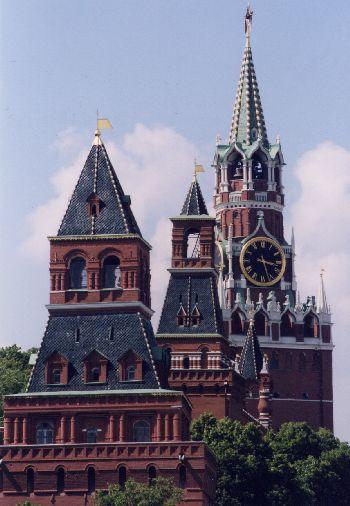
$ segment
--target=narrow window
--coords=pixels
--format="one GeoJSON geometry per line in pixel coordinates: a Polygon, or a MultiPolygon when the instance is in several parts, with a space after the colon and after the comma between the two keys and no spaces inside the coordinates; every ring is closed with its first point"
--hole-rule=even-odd
{"type": "Polygon", "coordinates": [[[27,487],[27,494],[32,494],[34,491],[35,486],[34,477],[34,472],[33,468],[28,468],[26,473],[27,487]]]}
{"type": "Polygon", "coordinates": [[[235,311],[232,316],[232,333],[235,334],[242,335],[244,332],[244,322],[242,317],[239,311],[235,311]]]}
{"type": "Polygon", "coordinates": [[[186,488],[187,474],[186,467],[183,465],[182,464],[179,468],[179,487],[183,489],[186,488]]]}
{"type": "Polygon", "coordinates": [[[103,283],[103,288],[116,288],[121,286],[121,276],[120,263],[119,259],[115,256],[109,256],[104,260],[103,267],[103,277],[102,275],[103,283]]]}
{"type": "Polygon", "coordinates": [[[71,289],[82,289],[87,287],[87,278],[86,263],[83,257],[75,257],[71,262],[69,268],[69,278],[70,282],[69,285],[71,289]]]}
{"type": "Polygon", "coordinates": [[[288,313],[286,313],[282,315],[280,330],[280,335],[283,336],[293,336],[294,334],[293,321],[291,317],[288,313]]]}
{"type": "Polygon", "coordinates": [[[94,492],[96,487],[95,488],[96,478],[95,473],[95,469],[91,467],[89,467],[88,470],[88,477],[87,475],[88,481],[88,493],[90,494],[94,492]]]}
{"type": "Polygon", "coordinates": [[[88,429],[87,430],[87,442],[88,444],[92,444],[97,442],[97,428],[93,427],[88,429]]]}
{"type": "Polygon", "coordinates": [[[137,442],[143,442],[150,441],[150,425],[148,421],[144,420],[140,420],[134,423],[133,432],[134,437],[133,440],[137,442]]]}
{"type": "Polygon", "coordinates": [[[191,230],[193,229],[189,230],[187,234],[186,253],[186,257],[189,258],[199,258],[200,256],[200,234],[198,230],[191,230]]]}
{"type": "Polygon", "coordinates": [[[75,330],[75,343],[79,343],[80,341],[80,329],[78,328],[76,329],[75,330]]]}
{"type": "Polygon", "coordinates": [[[155,466],[150,466],[148,470],[149,486],[153,486],[156,478],[157,476],[157,474],[155,466]]]}
{"type": "Polygon", "coordinates": [[[110,341],[114,341],[114,328],[112,325],[109,329],[109,339],[110,341]]]}
{"type": "Polygon", "coordinates": [[[136,368],[134,365],[132,365],[127,368],[127,380],[130,381],[135,380],[136,368]]]}
{"type": "Polygon", "coordinates": [[[60,384],[61,382],[61,371],[58,369],[54,369],[52,372],[52,383],[55,384],[60,384]]]}
{"type": "Polygon", "coordinates": [[[207,369],[208,367],[208,354],[209,350],[207,348],[203,348],[201,352],[201,369],[207,369]]]}
{"type": "Polygon", "coordinates": [[[183,367],[184,369],[188,369],[190,368],[190,364],[189,357],[184,357],[183,362],[183,367]]]}
{"type": "Polygon", "coordinates": [[[126,466],[121,466],[118,471],[118,480],[119,486],[123,489],[124,489],[127,478],[126,466]]]}
{"type": "Polygon", "coordinates": [[[90,376],[90,381],[93,382],[99,382],[100,376],[100,374],[99,367],[94,367],[91,369],[90,376]]]}
{"type": "Polygon", "coordinates": [[[44,422],[46,423],[41,423],[37,425],[36,430],[36,444],[53,444],[54,442],[54,434],[53,427],[51,424],[44,422]]]}
{"type": "Polygon", "coordinates": [[[59,468],[57,471],[57,492],[58,494],[62,494],[64,492],[65,488],[65,473],[63,468],[59,468]]]}

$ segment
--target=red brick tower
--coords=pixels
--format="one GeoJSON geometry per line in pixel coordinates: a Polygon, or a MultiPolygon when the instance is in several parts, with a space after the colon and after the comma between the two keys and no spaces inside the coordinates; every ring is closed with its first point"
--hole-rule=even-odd
{"type": "Polygon", "coordinates": [[[51,238],[50,265],[51,286],[48,322],[26,393],[6,396],[4,406],[4,443],[0,448],[0,505],[13,505],[28,497],[35,504],[81,505],[92,504],[95,489],[107,489],[109,482],[124,484],[129,475],[147,483],[158,474],[172,477],[185,491],[184,501],[195,505],[209,504],[215,491],[215,459],[204,444],[188,441],[191,407],[184,393],[168,389],[167,377],[170,364],[167,353],[157,346],[151,323],[149,258],[150,246],[143,238],[130,208],[130,199],[123,191],[97,130],[93,145],[83,168],[57,235],[51,238]]]}
{"type": "Polygon", "coordinates": [[[215,218],[209,217],[196,175],[194,176],[180,215],[170,219],[173,223],[172,242],[172,264],[169,283],[160,320],[157,336],[158,343],[171,352],[171,368],[169,376],[169,383],[172,388],[181,389],[186,393],[193,406],[193,418],[198,417],[203,411],[210,411],[219,418],[229,416],[239,419],[243,419],[243,410],[244,380],[234,369],[230,354],[229,342],[223,334],[223,325],[217,291],[217,274],[214,268],[214,234],[215,218]]]}
{"type": "MultiPolygon", "coordinates": [[[[268,139],[253,61],[250,41],[252,13],[248,8],[246,19],[246,41],[228,143],[224,144],[218,143],[214,159],[216,178],[214,201],[217,224],[217,237],[216,266],[219,281],[218,289],[226,333],[232,345],[240,349],[248,326],[248,311],[254,310],[255,326],[263,352],[268,355],[273,384],[273,426],[277,427],[284,421],[304,420],[315,426],[333,427],[332,383],[332,361],[331,318],[325,295],[322,276],[319,300],[309,296],[302,304],[296,294],[297,287],[294,267],[295,245],[293,235],[289,244],[285,239],[283,223],[284,195],[282,177],[284,162],[279,137],[273,145],[268,139]]],[[[258,391],[255,387],[247,400],[249,410],[257,416],[257,403],[258,391]]]]}

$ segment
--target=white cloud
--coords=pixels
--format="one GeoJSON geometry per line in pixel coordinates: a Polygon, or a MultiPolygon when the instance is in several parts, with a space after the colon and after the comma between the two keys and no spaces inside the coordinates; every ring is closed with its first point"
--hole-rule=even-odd
{"type": "Polygon", "coordinates": [[[295,225],[296,241],[296,269],[298,285],[303,296],[315,293],[318,287],[320,268],[325,268],[325,279],[328,301],[332,308],[334,325],[333,333],[335,347],[334,358],[335,427],[338,436],[350,440],[348,421],[350,417],[350,400],[349,389],[344,387],[349,378],[350,349],[348,343],[350,328],[349,310],[350,306],[350,256],[349,252],[350,234],[350,152],[330,142],[326,142],[307,152],[298,161],[295,172],[301,188],[300,196],[291,209],[290,223],[295,225]]]}

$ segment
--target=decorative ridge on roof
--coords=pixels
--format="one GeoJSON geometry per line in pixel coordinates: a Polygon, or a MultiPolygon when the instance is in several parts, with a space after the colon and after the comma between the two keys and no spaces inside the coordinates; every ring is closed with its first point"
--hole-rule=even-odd
{"type": "Polygon", "coordinates": [[[58,232],[58,237],[67,236],[89,235],[95,237],[99,235],[124,234],[137,234],[142,236],[130,207],[130,197],[125,194],[110,161],[105,147],[100,137],[100,132],[96,130],[94,141],[70,200],[58,232]]]}
{"type": "Polygon", "coordinates": [[[194,175],[181,212],[179,216],[199,216],[208,215],[208,212],[206,206],[196,175],[194,175]]]}
{"type": "Polygon", "coordinates": [[[263,358],[258,339],[255,329],[254,321],[255,320],[251,319],[239,362],[238,369],[242,377],[247,380],[257,381],[261,370],[263,365],[263,358]]]}
{"type": "Polygon", "coordinates": [[[256,77],[251,48],[250,39],[253,12],[248,8],[245,21],[246,37],[246,43],[243,56],[239,81],[234,105],[230,132],[229,137],[229,144],[241,143],[247,145],[251,144],[258,140],[265,146],[269,145],[262,106],[256,77]]]}

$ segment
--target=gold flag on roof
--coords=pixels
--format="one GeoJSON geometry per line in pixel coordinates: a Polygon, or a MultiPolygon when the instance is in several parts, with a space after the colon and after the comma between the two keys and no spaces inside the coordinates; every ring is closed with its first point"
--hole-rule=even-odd
{"type": "Polygon", "coordinates": [[[104,118],[98,118],[97,121],[97,126],[98,130],[105,129],[109,129],[113,128],[109,120],[110,119],[104,118]]]}
{"type": "Polygon", "coordinates": [[[195,164],[195,168],[194,170],[195,174],[201,173],[205,172],[203,165],[196,163],[195,164]]]}

